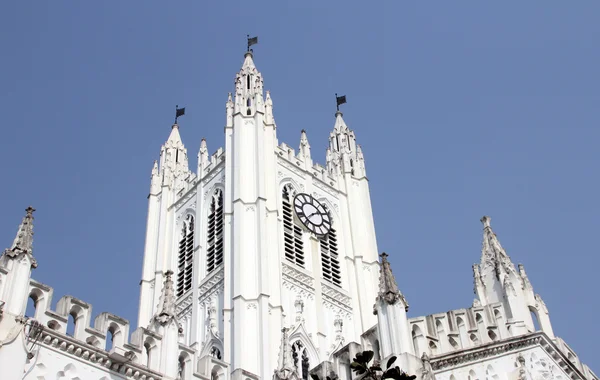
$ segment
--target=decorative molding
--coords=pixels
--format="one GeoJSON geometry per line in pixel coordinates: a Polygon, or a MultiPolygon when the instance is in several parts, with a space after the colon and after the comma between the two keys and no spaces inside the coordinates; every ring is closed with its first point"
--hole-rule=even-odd
{"type": "Polygon", "coordinates": [[[254,212],[255,211],[255,207],[252,205],[246,207],[246,211],[254,212]]]}
{"type": "MultiPolygon", "coordinates": [[[[202,178],[201,182],[205,184],[210,183],[211,180],[224,171],[223,166],[220,162],[217,166],[206,175],[202,178]]],[[[224,173],[223,172],[223,177],[224,175],[224,173]]]]}
{"type": "Polygon", "coordinates": [[[337,194],[335,190],[330,186],[317,179],[316,181],[313,181],[313,185],[317,188],[327,193],[332,196],[332,197],[337,199],[337,194]]]}
{"type": "Polygon", "coordinates": [[[279,165],[280,165],[287,169],[291,172],[297,175],[298,177],[303,178],[305,177],[305,172],[302,170],[293,165],[287,161],[282,156],[282,158],[278,160],[279,165]]]}
{"type": "Polygon", "coordinates": [[[247,305],[247,309],[252,309],[256,310],[257,308],[257,303],[255,302],[249,302],[247,305]]]}
{"type": "Polygon", "coordinates": [[[176,314],[178,318],[178,319],[187,316],[188,312],[187,314],[188,308],[191,312],[191,308],[193,297],[193,296],[190,292],[190,294],[180,299],[176,304],[176,314]]]}
{"type": "Polygon", "coordinates": [[[207,276],[202,283],[199,288],[199,293],[200,295],[198,299],[200,303],[204,302],[204,301],[215,293],[219,293],[219,289],[223,288],[224,280],[224,270],[222,264],[221,266],[207,276]]]}
{"type": "Polygon", "coordinates": [[[352,314],[351,300],[349,296],[345,294],[341,291],[327,284],[326,282],[322,281],[321,283],[322,289],[323,301],[323,305],[331,309],[337,308],[341,316],[347,317],[352,314]]]}
{"type": "Polygon", "coordinates": [[[134,379],[157,380],[162,379],[162,375],[150,370],[146,367],[130,361],[122,363],[112,361],[105,350],[95,347],[51,329],[43,329],[38,336],[29,336],[28,340],[36,341],[48,349],[54,351],[62,351],[62,355],[73,357],[96,366],[103,367],[116,373],[118,377],[125,377],[134,379]]]}
{"type": "Polygon", "coordinates": [[[298,294],[302,297],[309,299],[314,299],[314,279],[309,275],[298,269],[291,266],[286,263],[282,263],[282,270],[283,286],[289,289],[298,294]]]}

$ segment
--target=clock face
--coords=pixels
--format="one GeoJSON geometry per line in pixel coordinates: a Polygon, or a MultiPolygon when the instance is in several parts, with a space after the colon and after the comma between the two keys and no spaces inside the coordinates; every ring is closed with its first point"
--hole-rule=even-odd
{"type": "Polygon", "coordinates": [[[293,203],[295,212],[300,221],[305,225],[308,230],[319,236],[327,235],[331,227],[331,218],[329,213],[321,203],[308,194],[301,193],[296,195],[293,203]]]}

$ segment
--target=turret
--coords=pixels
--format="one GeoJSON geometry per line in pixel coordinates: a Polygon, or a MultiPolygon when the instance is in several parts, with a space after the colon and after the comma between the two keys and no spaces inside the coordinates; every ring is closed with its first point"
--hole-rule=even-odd
{"type": "Polygon", "coordinates": [[[503,304],[508,319],[507,324],[512,335],[518,335],[523,333],[535,331],[534,319],[538,320],[541,330],[552,338],[554,337],[547,309],[540,296],[535,293],[522,264],[519,265],[519,271],[515,266],[497,238],[491,227],[491,218],[485,215],[481,220],[484,227],[481,260],[480,264],[473,265],[475,292],[483,306],[499,302],[503,304]]]}
{"type": "Polygon", "coordinates": [[[234,113],[242,113],[247,116],[252,116],[258,110],[262,110],[264,106],[263,101],[263,80],[261,75],[255,67],[253,59],[253,53],[248,50],[245,55],[241,71],[237,74],[235,82],[236,89],[235,100],[234,113]]]}
{"type": "Polygon", "coordinates": [[[150,192],[148,199],[148,212],[144,261],[142,273],[138,321],[138,325],[143,326],[147,325],[155,311],[159,296],[158,285],[163,282],[163,275],[165,271],[174,269],[175,265],[173,254],[173,235],[174,209],[170,207],[176,199],[177,193],[188,186],[193,176],[189,169],[187,151],[181,139],[178,124],[173,124],[168,139],[161,147],[159,163],[155,162],[152,169],[150,192]]]}
{"type": "Polygon", "coordinates": [[[5,250],[0,257],[0,268],[4,268],[8,273],[4,289],[4,293],[0,295],[0,300],[4,300],[3,312],[18,316],[24,315],[28,298],[29,284],[32,269],[37,267],[37,262],[33,255],[33,212],[36,210],[30,206],[26,210],[26,214],[19,227],[15,238],[11,247],[5,250]]]}

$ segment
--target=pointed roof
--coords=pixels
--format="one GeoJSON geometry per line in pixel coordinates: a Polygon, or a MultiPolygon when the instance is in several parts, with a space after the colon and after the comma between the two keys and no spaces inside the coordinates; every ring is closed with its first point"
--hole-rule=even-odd
{"type": "Polygon", "coordinates": [[[242,66],[242,70],[247,69],[251,69],[249,70],[256,69],[256,67],[253,60],[253,53],[249,51],[245,53],[244,57],[244,61],[242,66]]]}
{"type": "Polygon", "coordinates": [[[207,148],[207,143],[205,138],[203,137],[201,141],[199,153],[200,152],[201,154],[209,152],[208,151],[207,148]]]}
{"type": "Polygon", "coordinates": [[[290,342],[288,333],[289,329],[284,327],[282,328],[281,343],[278,360],[278,366],[272,379],[281,380],[294,379],[298,379],[298,377],[294,364],[292,357],[292,348],[290,342]]]}
{"type": "Polygon", "coordinates": [[[400,300],[404,303],[407,312],[409,306],[405,298],[398,288],[395,278],[392,272],[391,265],[387,259],[388,255],[385,252],[380,255],[381,259],[380,270],[380,278],[379,291],[377,299],[387,303],[391,305],[400,300]]]}
{"type": "Polygon", "coordinates": [[[36,210],[30,206],[25,210],[26,214],[20,225],[16,236],[11,247],[11,248],[5,250],[3,254],[11,258],[15,258],[22,254],[29,255],[32,262],[31,266],[36,269],[37,263],[33,255],[32,242],[33,244],[33,219],[34,221],[33,212],[36,210]]]}
{"type": "Polygon", "coordinates": [[[183,147],[183,143],[180,136],[178,124],[174,124],[173,123],[171,132],[167,140],[167,143],[170,143],[175,146],[181,144],[183,147]]]}
{"type": "Polygon", "coordinates": [[[336,121],[335,119],[334,130],[335,132],[340,133],[348,131],[349,129],[344,120],[342,112],[338,111],[335,113],[336,121]]]}
{"type": "Polygon", "coordinates": [[[505,274],[512,273],[517,275],[516,269],[510,258],[501,245],[496,235],[493,231],[490,223],[492,219],[488,216],[482,216],[481,221],[484,227],[483,232],[483,236],[481,260],[481,268],[484,273],[487,270],[491,267],[495,272],[499,279],[501,274],[505,274]]]}
{"type": "Polygon", "coordinates": [[[160,298],[159,305],[157,312],[154,316],[152,320],[164,325],[168,323],[172,320],[176,320],[175,307],[175,298],[173,281],[172,279],[173,271],[170,270],[165,273],[165,279],[163,287],[160,298]]]}

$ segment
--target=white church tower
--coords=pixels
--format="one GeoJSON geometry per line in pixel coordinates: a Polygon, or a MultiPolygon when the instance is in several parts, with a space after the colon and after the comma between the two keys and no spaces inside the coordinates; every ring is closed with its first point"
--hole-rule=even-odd
{"type": "Polygon", "coordinates": [[[299,153],[285,144],[278,145],[271,95],[263,90],[263,79],[254,62],[252,52],[248,51],[235,81],[235,91],[226,101],[225,147],[209,157],[206,140],[201,141],[196,174],[190,170],[177,123],[172,126],[171,134],[161,150],[160,164],[154,163],[152,174],[138,325],[147,327],[156,313],[165,276],[171,270],[174,274],[177,319],[181,329],[181,341],[199,352],[201,364],[214,369],[213,375],[232,373],[232,379],[269,379],[277,368],[284,328],[300,378],[308,379],[308,369],[324,361],[332,361],[334,351],[351,342],[360,343],[362,333],[377,323],[371,308],[377,293],[379,265],[368,183],[361,149],[339,110],[335,115],[335,121],[326,153],[326,167],[314,163],[306,130],[301,131],[299,153]]]}

